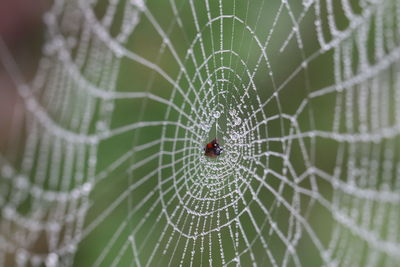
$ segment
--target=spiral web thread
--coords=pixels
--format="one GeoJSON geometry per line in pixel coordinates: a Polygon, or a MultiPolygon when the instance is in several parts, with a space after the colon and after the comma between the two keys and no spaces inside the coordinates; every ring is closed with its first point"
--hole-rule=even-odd
{"type": "Polygon", "coordinates": [[[1,185],[0,264],[57,266],[79,264],[110,266],[132,265],[139,266],[316,266],[395,266],[400,264],[400,178],[399,152],[400,116],[400,2],[371,0],[247,1],[208,0],[130,1],[105,0],[75,1],[56,0],[43,18],[45,25],[45,45],[33,79],[27,79],[5,43],[0,39],[0,61],[17,88],[18,97],[11,120],[8,145],[0,154],[1,185]],[[215,160],[204,157],[203,146],[216,136],[225,152],[215,160]]]}

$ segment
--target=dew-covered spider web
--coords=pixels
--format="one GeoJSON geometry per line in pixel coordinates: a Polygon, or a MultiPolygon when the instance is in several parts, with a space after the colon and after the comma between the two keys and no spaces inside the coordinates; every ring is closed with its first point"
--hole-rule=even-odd
{"type": "Polygon", "coordinates": [[[33,76],[25,75],[21,60],[17,60],[6,42],[0,37],[0,66],[12,81],[18,97],[8,118],[6,141],[0,152],[0,266],[352,266],[400,266],[400,2],[396,0],[164,0],[55,0],[43,16],[44,40],[33,76]],[[203,147],[215,137],[224,150],[217,158],[205,158],[203,147]]]}

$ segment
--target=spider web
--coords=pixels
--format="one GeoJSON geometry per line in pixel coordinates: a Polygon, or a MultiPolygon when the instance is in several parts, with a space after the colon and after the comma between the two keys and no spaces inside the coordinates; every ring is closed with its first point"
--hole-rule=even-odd
{"type": "Polygon", "coordinates": [[[10,265],[157,266],[394,266],[400,264],[400,172],[399,155],[400,113],[400,2],[396,0],[341,0],[266,1],[188,0],[74,1],[56,0],[43,18],[46,36],[34,77],[28,80],[5,43],[0,38],[0,61],[17,88],[18,96],[10,121],[7,146],[0,153],[1,186],[0,265],[10,265]],[[203,146],[215,137],[219,138],[225,152],[215,160],[204,157],[203,146]]]}

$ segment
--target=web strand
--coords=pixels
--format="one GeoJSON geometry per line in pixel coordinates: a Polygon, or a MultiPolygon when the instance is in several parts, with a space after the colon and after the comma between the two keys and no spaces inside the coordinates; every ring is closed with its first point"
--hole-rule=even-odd
{"type": "Polygon", "coordinates": [[[395,266],[400,264],[400,177],[399,151],[400,117],[400,3],[395,0],[369,1],[285,1],[170,0],[94,1],[71,1],[57,0],[43,16],[45,38],[32,79],[24,73],[25,64],[15,57],[10,46],[0,36],[0,63],[16,90],[16,105],[10,105],[10,126],[0,138],[0,266],[69,266],[79,262],[95,266],[252,266],[395,266]],[[223,147],[223,153],[215,158],[205,157],[203,147],[215,137],[223,147]]]}

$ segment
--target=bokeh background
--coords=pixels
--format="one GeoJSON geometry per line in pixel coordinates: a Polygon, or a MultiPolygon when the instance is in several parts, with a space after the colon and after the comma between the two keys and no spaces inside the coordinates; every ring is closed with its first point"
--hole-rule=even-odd
{"type": "Polygon", "coordinates": [[[400,186],[398,156],[400,116],[399,72],[400,22],[398,1],[332,1],[328,0],[306,1],[207,1],[174,0],[90,1],[7,1],[0,3],[0,243],[0,266],[261,266],[399,266],[400,230],[400,186]],[[203,146],[216,136],[226,151],[216,159],[204,158],[203,146]]]}

